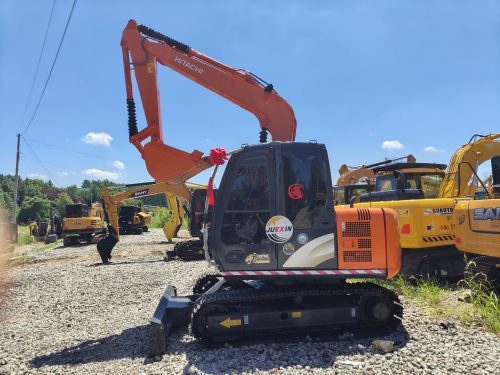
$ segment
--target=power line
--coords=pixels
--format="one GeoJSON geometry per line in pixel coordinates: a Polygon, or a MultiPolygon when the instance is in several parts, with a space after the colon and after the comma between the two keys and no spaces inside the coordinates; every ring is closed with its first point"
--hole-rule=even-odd
{"type": "Polygon", "coordinates": [[[27,100],[22,118],[22,119],[19,125],[19,129],[20,129],[24,122],[28,107],[31,100],[32,95],[35,83],[38,75],[40,64],[43,54],[46,43],[48,32],[49,31],[52,19],[55,6],[55,0],[53,0],[52,8],[50,14],[49,19],[45,33],[42,46],[38,60],[35,72],[27,100]]]}
{"type": "MultiPolygon", "coordinates": [[[[102,159],[110,161],[116,161],[116,159],[94,154],[78,151],[55,145],[44,142],[31,139],[29,139],[30,142],[35,143],[41,144],[46,146],[72,153],[78,154],[91,157],[102,159]]],[[[125,161],[129,164],[134,164],[133,162],[125,161]]]]}
{"type": "Polygon", "coordinates": [[[41,160],[35,152],[29,143],[26,139],[27,138],[22,137],[22,138],[24,142],[28,147],[39,163],[44,169],[47,173],[52,179],[53,181],[57,183],[57,182],[53,175],[52,174],[41,160]]]}
{"type": "Polygon", "coordinates": [[[31,125],[35,117],[43,97],[48,84],[50,79],[56,62],[63,43],[64,39],[72,17],[77,0],[73,0],[73,2],[71,10],[66,23],[65,28],[58,47],[56,54],[54,58],[46,81],[39,99],[34,111],[27,126],[23,132],[23,136],[27,132],[31,125]]]}

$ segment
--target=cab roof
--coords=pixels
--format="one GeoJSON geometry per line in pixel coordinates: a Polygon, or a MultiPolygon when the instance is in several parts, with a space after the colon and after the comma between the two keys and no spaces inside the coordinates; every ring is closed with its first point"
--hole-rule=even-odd
{"type": "Polygon", "coordinates": [[[428,163],[394,163],[392,164],[384,165],[372,169],[374,173],[386,172],[390,171],[406,169],[436,169],[445,170],[447,166],[446,164],[428,163]]]}

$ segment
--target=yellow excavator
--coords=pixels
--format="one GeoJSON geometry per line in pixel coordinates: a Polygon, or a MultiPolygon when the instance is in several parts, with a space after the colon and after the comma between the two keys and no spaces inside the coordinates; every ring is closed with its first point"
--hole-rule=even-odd
{"type": "Polygon", "coordinates": [[[375,186],[371,183],[375,176],[373,169],[375,167],[392,163],[401,160],[406,159],[408,163],[414,163],[416,160],[412,154],[404,157],[395,159],[389,159],[368,165],[363,165],[355,167],[351,167],[346,164],[341,165],[339,169],[339,178],[333,188],[334,190],[334,205],[339,208],[344,207],[349,207],[351,200],[355,200],[361,195],[370,192],[375,186]]]}
{"type": "Polygon", "coordinates": [[[468,271],[473,277],[480,274],[484,275],[496,289],[500,289],[500,154],[491,159],[492,173],[493,180],[492,184],[489,188],[476,176],[483,186],[483,190],[476,192],[474,199],[458,202],[455,208],[456,231],[455,242],[458,249],[474,259],[468,271]]]}
{"type": "Polygon", "coordinates": [[[68,246],[78,244],[82,241],[90,243],[96,238],[103,236],[105,233],[103,222],[104,217],[103,208],[100,203],[93,202],[90,207],[88,205],[79,203],[67,205],[65,209],[65,218],[63,221],[63,229],[62,233],[63,237],[63,245],[68,246]]]}
{"type": "Polygon", "coordinates": [[[500,133],[485,136],[474,135],[469,142],[458,148],[452,157],[448,166],[433,163],[399,163],[374,168],[376,178],[375,191],[359,196],[359,203],[354,203],[354,207],[372,207],[393,208],[397,212],[401,246],[403,250],[403,273],[410,276],[424,276],[451,279],[462,277],[464,270],[463,254],[457,251],[455,244],[455,236],[456,226],[454,216],[454,208],[458,201],[471,199],[476,189],[477,178],[473,178],[480,165],[500,153],[500,133]]]}
{"type": "Polygon", "coordinates": [[[128,234],[141,234],[148,231],[148,224],[151,224],[152,219],[151,215],[145,212],[138,206],[124,204],[123,202],[118,202],[119,210],[118,208],[119,216],[119,229],[121,235],[128,234]]]}
{"type": "MultiPolygon", "coordinates": [[[[156,183],[127,185],[130,186],[139,186],[138,188],[128,191],[111,195],[108,188],[104,187],[101,193],[101,198],[105,211],[105,219],[108,224],[108,232],[107,237],[98,242],[97,247],[103,263],[108,263],[111,256],[111,252],[116,243],[120,241],[120,222],[117,207],[119,203],[129,199],[159,194],[165,194],[169,205],[171,215],[171,219],[164,225],[163,230],[169,242],[171,242],[178,232],[182,225],[183,219],[188,206],[192,206],[192,200],[193,192],[206,189],[206,186],[190,183],[175,184],[165,183],[156,183]]],[[[171,260],[177,253],[178,245],[182,244],[186,251],[194,246],[193,241],[185,241],[177,244],[173,251],[168,252],[164,260],[171,260]]],[[[202,253],[202,248],[200,244],[200,250],[195,249],[189,252],[202,253]]],[[[143,225],[142,221],[138,220],[138,225],[143,225]]],[[[199,234],[195,231],[192,235],[196,236],[199,234]]]]}
{"type": "MultiPolygon", "coordinates": [[[[108,224],[114,227],[113,223],[118,221],[119,234],[123,234],[137,229],[142,233],[147,222],[151,216],[135,210],[133,210],[133,215],[123,215],[127,207],[133,208],[136,206],[120,206],[120,204],[129,199],[161,194],[165,194],[171,212],[171,219],[163,226],[163,231],[169,242],[175,237],[182,224],[182,219],[184,216],[184,209],[178,203],[176,194],[172,192],[171,185],[163,183],[143,183],[139,184],[127,185],[127,187],[140,186],[131,190],[114,194],[110,194],[108,187],[103,187],[101,194],[101,199],[105,208],[106,220],[108,224]],[[131,223],[122,223],[127,218],[131,223]]],[[[186,192],[182,191],[184,197],[180,196],[185,200],[189,199],[189,191],[186,186],[186,192]]]]}

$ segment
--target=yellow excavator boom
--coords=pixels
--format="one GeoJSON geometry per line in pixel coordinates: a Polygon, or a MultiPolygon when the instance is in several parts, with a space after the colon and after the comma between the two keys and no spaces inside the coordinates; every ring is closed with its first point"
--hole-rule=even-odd
{"type": "Polygon", "coordinates": [[[500,154],[500,133],[495,133],[485,136],[481,136],[477,135],[473,136],[469,142],[458,148],[451,158],[443,181],[442,182],[439,196],[442,198],[451,198],[469,196],[473,195],[476,187],[468,184],[479,166],[484,162],[489,160],[494,156],[500,154]]]}
{"type": "Polygon", "coordinates": [[[118,213],[117,204],[127,199],[136,198],[158,194],[166,194],[171,208],[175,210],[173,213],[174,217],[175,227],[170,226],[163,229],[170,242],[176,231],[176,227],[181,227],[178,223],[182,224],[182,219],[184,211],[177,204],[177,196],[182,201],[190,202],[191,194],[188,188],[187,184],[172,184],[164,182],[154,184],[140,187],[135,189],[115,194],[110,194],[107,186],[103,187],[101,194],[101,199],[103,204],[106,220],[108,224],[108,236],[97,244],[97,248],[104,263],[108,262],[112,250],[114,246],[120,239],[120,234],[118,220],[118,213]],[[182,215],[177,218],[177,215],[182,215]]]}

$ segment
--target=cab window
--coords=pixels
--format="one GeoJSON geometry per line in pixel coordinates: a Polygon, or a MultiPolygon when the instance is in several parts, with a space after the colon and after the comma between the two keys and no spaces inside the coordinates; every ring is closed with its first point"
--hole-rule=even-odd
{"type": "Polygon", "coordinates": [[[269,196],[269,183],[267,159],[262,156],[242,160],[239,164],[229,196],[228,204],[223,216],[222,235],[223,242],[227,244],[259,244],[268,239],[265,233],[265,224],[270,219],[269,196]]]}
{"type": "Polygon", "coordinates": [[[345,204],[344,188],[342,186],[341,188],[337,188],[334,190],[335,202],[337,204],[345,204]]]}
{"type": "Polygon", "coordinates": [[[292,221],[294,228],[301,229],[305,229],[313,227],[327,201],[327,173],[325,164],[321,150],[316,150],[312,151],[303,149],[305,150],[295,150],[291,153],[284,150],[283,154],[284,188],[288,190],[285,193],[285,202],[286,216],[292,221]]]}
{"type": "Polygon", "coordinates": [[[396,190],[397,188],[397,179],[392,176],[393,175],[390,175],[386,176],[381,176],[376,178],[376,191],[381,192],[396,190]]]}

